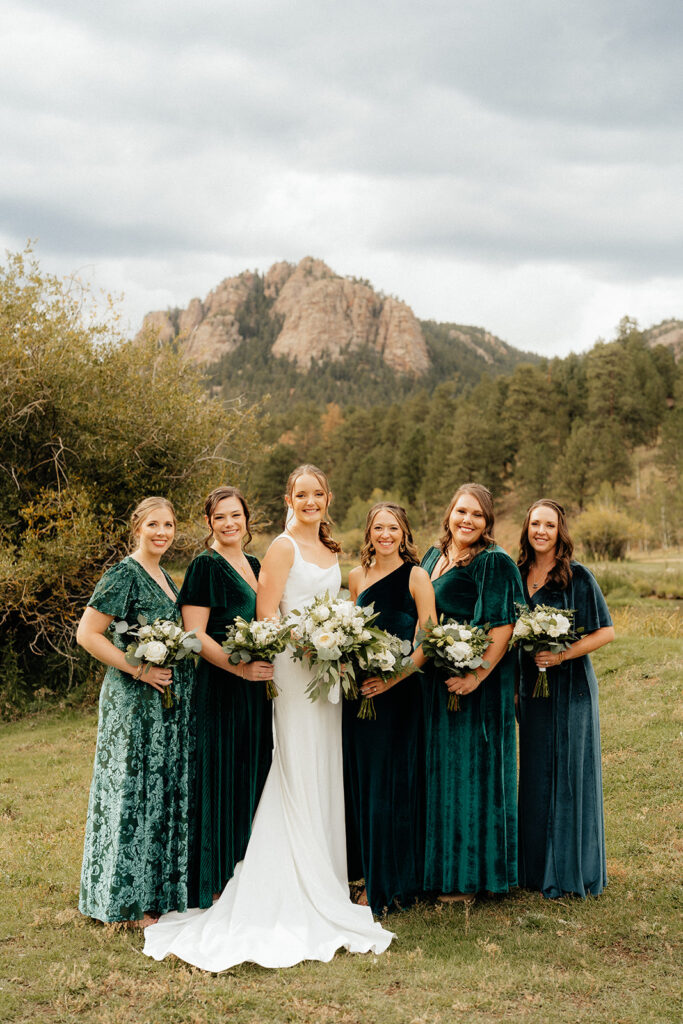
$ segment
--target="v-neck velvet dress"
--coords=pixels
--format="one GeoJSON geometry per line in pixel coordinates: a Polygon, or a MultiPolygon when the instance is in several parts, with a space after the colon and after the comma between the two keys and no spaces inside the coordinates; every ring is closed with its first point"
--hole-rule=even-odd
{"type": "MultiPolygon", "coordinates": [[[[377,915],[397,902],[402,908],[414,900],[423,890],[424,814],[424,764],[420,675],[411,675],[374,700],[376,720],[357,719],[358,702],[345,701],[343,712],[343,736],[348,868],[350,879],[364,878],[370,906],[377,915]]],[[[404,564],[359,594],[357,604],[363,606],[372,604],[379,615],[376,626],[413,643],[418,617],[417,609],[409,588],[412,565],[404,564]]]]}
{"type": "MultiPolygon", "coordinates": [[[[107,669],[100,693],[97,741],[88,810],[80,890],[79,907],[82,913],[107,923],[141,919],[145,912],[185,911],[189,905],[187,884],[192,836],[191,815],[194,780],[193,696],[194,671],[190,662],[182,662],[173,668],[174,706],[164,710],[158,690],[111,666],[107,669]]],[[[103,614],[135,623],[140,613],[150,620],[158,618],[178,619],[176,604],[134,558],[127,557],[104,573],[88,604],[103,614]]],[[[112,643],[124,651],[127,643],[120,634],[111,635],[112,643]]],[[[165,573],[170,591],[178,594],[172,579],[165,573]]]]}
{"type": "MultiPolygon", "coordinates": [[[[557,898],[566,893],[598,895],[607,883],[597,679],[589,655],[564,661],[561,665],[548,669],[549,698],[532,698],[538,671],[530,655],[520,652],[521,675],[519,701],[520,745],[519,811],[519,868],[521,885],[542,892],[545,897],[557,898]]],[[[526,599],[530,607],[542,604],[575,611],[574,626],[587,634],[612,624],[605,600],[591,572],[578,562],[571,562],[572,577],[566,590],[548,583],[526,599]]]]}
{"type": "MultiPolygon", "coordinates": [[[[265,683],[253,682],[221,669],[200,658],[197,668],[196,701],[196,801],[195,816],[197,832],[190,887],[192,906],[211,907],[214,894],[220,892],[233,874],[236,863],[243,858],[251,831],[252,822],[271,762],[272,752],[272,706],[266,695],[265,683]]],[[[178,600],[179,605],[207,606],[210,610],[206,632],[219,644],[225,639],[226,629],[238,615],[249,621],[256,617],[256,595],[254,590],[221,554],[209,549],[197,556],[188,568],[178,600]]],[[[254,556],[246,555],[257,578],[261,564],[254,556]]]]}
{"type": "MultiPolygon", "coordinates": [[[[452,712],[447,709],[448,692],[444,684],[447,673],[427,663],[423,685],[426,753],[426,822],[425,889],[429,891],[473,893],[478,891],[505,892],[517,884],[517,835],[516,736],[514,698],[516,655],[509,651],[475,691],[460,698],[460,711],[452,712]]],[[[515,623],[517,616],[516,603],[523,602],[523,588],[517,567],[504,550],[494,544],[478,553],[468,565],[454,567],[433,581],[437,615],[492,628],[515,623]]],[[[431,576],[441,552],[432,546],[423,559],[422,565],[431,576]]]]}

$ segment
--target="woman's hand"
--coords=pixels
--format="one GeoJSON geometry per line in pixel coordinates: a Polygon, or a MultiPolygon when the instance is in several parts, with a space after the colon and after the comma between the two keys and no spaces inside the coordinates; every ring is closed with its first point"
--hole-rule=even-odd
{"type": "MultiPolygon", "coordinates": [[[[242,678],[252,681],[259,682],[273,679],[274,672],[274,668],[271,663],[263,661],[254,661],[246,663],[242,663],[243,670],[240,674],[242,678]]],[[[235,671],[239,666],[234,666],[235,671]]]]}
{"type": "Polygon", "coordinates": [[[468,695],[478,688],[481,681],[476,674],[472,672],[463,677],[458,676],[447,679],[444,683],[449,691],[459,696],[464,695],[468,695]]]}
{"type": "Polygon", "coordinates": [[[360,692],[363,697],[369,698],[373,698],[380,695],[393,687],[399,680],[383,680],[378,677],[368,677],[362,684],[360,688],[360,692]]]}
{"type": "Polygon", "coordinates": [[[172,683],[172,670],[169,668],[161,668],[149,663],[143,664],[141,674],[137,677],[139,682],[143,682],[153,687],[161,693],[172,683]]]}
{"type": "Polygon", "coordinates": [[[556,653],[547,650],[545,651],[541,651],[536,654],[534,660],[538,669],[545,669],[558,666],[564,659],[564,652],[556,653]]]}

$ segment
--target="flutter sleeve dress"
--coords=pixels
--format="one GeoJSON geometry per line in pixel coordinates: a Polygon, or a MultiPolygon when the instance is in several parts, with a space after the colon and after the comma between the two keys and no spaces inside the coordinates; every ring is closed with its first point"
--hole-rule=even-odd
{"type": "MultiPolygon", "coordinates": [[[[476,690],[460,698],[460,711],[447,710],[448,691],[443,683],[449,674],[429,663],[425,666],[423,686],[426,759],[426,819],[425,890],[446,893],[505,892],[517,884],[516,726],[514,709],[515,653],[508,652],[476,690]]],[[[517,616],[516,604],[523,601],[522,581],[513,560],[495,544],[478,553],[467,566],[455,566],[433,581],[437,615],[490,628],[515,623],[517,616]]],[[[432,546],[421,563],[430,576],[439,558],[440,551],[432,546]]]]}
{"type": "MultiPolygon", "coordinates": [[[[520,885],[540,891],[546,897],[557,898],[566,893],[598,895],[607,883],[597,679],[589,656],[567,660],[547,671],[549,698],[532,698],[538,670],[531,656],[521,651],[519,709],[520,739],[519,819],[519,863],[520,885]]],[[[588,569],[578,562],[571,562],[572,578],[565,590],[550,582],[525,599],[531,608],[539,604],[575,611],[574,626],[585,635],[612,624],[601,589],[588,569]]]]}
{"type": "MultiPolygon", "coordinates": [[[[265,682],[250,681],[219,668],[200,658],[197,668],[196,703],[196,799],[195,817],[197,832],[190,887],[193,906],[210,907],[214,896],[222,890],[245,853],[255,812],[271,762],[273,741],[272,726],[272,703],[267,699],[265,682]]],[[[197,556],[188,568],[178,600],[179,605],[207,606],[210,610],[206,632],[219,644],[225,639],[226,628],[240,615],[249,622],[256,617],[256,592],[217,551],[209,549],[197,556]]],[[[246,555],[257,578],[261,565],[255,557],[246,555]]]]}
{"type": "MultiPolygon", "coordinates": [[[[159,691],[112,666],[107,669],[100,693],[97,741],[87,818],[79,902],[81,913],[105,922],[140,920],[147,911],[161,913],[188,908],[188,878],[192,832],[191,819],[194,761],[193,703],[194,669],[187,660],[173,668],[174,705],[164,710],[159,691]]],[[[88,604],[102,613],[135,624],[139,613],[149,618],[178,619],[177,606],[135,559],[127,557],[104,573],[88,604]]],[[[110,638],[117,647],[125,650],[126,640],[114,633],[110,638]]],[[[170,588],[177,593],[173,580],[167,576],[170,588]]]]}
{"type": "MultiPolygon", "coordinates": [[[[374,700],[376,719],[357,719],[358,702],[345,701],[343,711],[343,737],[348,866],[350,879],[364,878],[369,903],[376,915],[397,903],[402,907],[409,905],[423,890],[424,810],[424,768],[421,685],[419,675],[411,675],[374,700]]],[[[413,644],[418,616],[417,609],[409,587],[412,564],[404,564],[359,594],[357,604],[364,606],[372,604],[379,615],[375,625],[413,644]]]]}

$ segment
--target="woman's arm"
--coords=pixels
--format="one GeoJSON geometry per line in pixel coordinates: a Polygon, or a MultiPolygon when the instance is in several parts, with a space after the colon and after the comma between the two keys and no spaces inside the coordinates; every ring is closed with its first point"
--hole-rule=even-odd
{"type": "Polygon", "coordinates": [[[349,574],[349,590],[351,600],[355,603],[357,599],[358,595],[361,591],[361,582],[363,577],[364,571],[363,567],[359,565],[352,569],[349,574]]]}
{"type": "Polygon", "coordinates": [[[287,579],[294,561],[294,553],[293,546],[286,538],[278,538],[270,546],[263,561],[258,579],[257,600],[257,615],[259,619],[279,619],[279,607],[287,579]]]}
{"type": "Polygon", "coordinates": [[[118,648],[104,635],[114,618],[87,606],[78,625],[76,637],[77,643],[103,664],[113,667],[150,685],[161,692],[172,680],[172,671],[148,664],[136,667],[131,665],[126,661],[124,653],[118,648]]]}
{"type": "Polygon", "coordinates": [[[557,653],[549,651],[541,651],[537,653],[534,659],[538,667],[555,667],[563,662],[584,656],[611,642],[615,639],[615,631],[613,626],[604,626],[580,638],[564,651],[557,653]]]}

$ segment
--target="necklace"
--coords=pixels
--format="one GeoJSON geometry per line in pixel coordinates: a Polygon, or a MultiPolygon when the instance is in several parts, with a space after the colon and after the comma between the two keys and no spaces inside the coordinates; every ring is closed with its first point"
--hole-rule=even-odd
{"type": "Polygon", "coordinates": [[[534,562],[533,566],[529,571],[527,578],[527,583],[529,586],[531,591],[535,591],[541,587],[544,584],[548,577],[550,570],[546,570],[535,582],[532,578],[532,572],[537,568],[534,562]]]}

